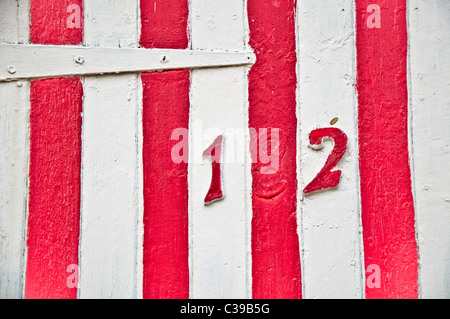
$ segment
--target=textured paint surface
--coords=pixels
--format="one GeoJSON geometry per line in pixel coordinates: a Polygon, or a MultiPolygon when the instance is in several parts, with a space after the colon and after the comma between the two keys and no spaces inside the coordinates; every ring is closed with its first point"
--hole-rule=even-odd
{"type": "Polygon", "coordinates": [[[420,260],[419,276],[420,298],[450,298],[450,139],[450,31],[450,1],[442,0],[433,1],[419,0],[409,0],[408,5],[410,56],[410,95],[412,118],[411,126],[413,145],[412,149],[413,159],[415,189],[416,219],[420,260]]]}
{"type": "MultiPolygon", "coordinates": [[[[83,93],[81,81],[75,78],[36,81],[32,82],[30,96],[30,154],[28,237],[27,241],[28,251],[25,298],[76,298],[76,289],[69,289],[66,284],[67,268],[70,264],[78,264],[79,224],[80,208],[81,124],[82,100],[83,93]]],[[[82,40],[82,28],[69,29],[65,18],[68,5],[75,1],[50,1],[32,0],[30,4],[30,39],[33,44],[79,44],[82,40]]],[[[81,7],[81,0],[74,3],[81,7]]]]}
{"type": "MultiPolygon", "coordinates": [[[[143,144],[144,198],[143,293],[143,298],[189,298],[188,239],[188,204],[187,163],[175,163],[171,157],[172,147],[178,142],[169,140],[174,129],[189,127],[189,70],[142,74],[143,94],[143,144]]],[[[151,0],[140,2],[141,22],[141,34],[140,43],[143,47],[152,48],[184,49],[188,47],[187,25],[188,13],[188,0],[169,1],[151,0]]]]}
{"type": "Polygon", "coordinates": [[[270,198],[263,198],[254,193],[253,198],[252,247],[253,298],[301,298],[300,262],[296,215],[296,194],[297,190],[296,167],[296,132],[297,128],[296,111],[296,59],[295,14],[296,1],[248,0],[248,12],[250,31],[250,44],[257,56],[257,61],[251,70],[249,76],[249,126],[256,129],[263,128],[280,128],[280,136],[285,136],[286,151],[280,162],[280,171],[276,174],[263,176],[260,172],[261,162],[252,166],[253,188],[268,187],[282,180],[288,185],[282,191],[270,198]]]}
{"type": "Polygon", "coordinates": [[[141,35],[140,44],[146,48],[159,48],[186,49],[188,45],[188,36],[187,32],[189,9],[187,0],[176,0],[172,1],[162,0],[149,0],[140,2],[141,22],[141,35]]]}
{"type": "Polygon", "coordinates": [[[30,0],[30,42],[36,44],[63,45],[74,45],[81,44],[83,39],[83,34],[82,23],[79,28],[77,27],[73,27],[70,22],[72,11],[68,10],[69,6],[77,6],[80,10],[80,21],[83,22],[82,13],[82,4],[83,0],[30,0]]]}
{"type": "MultiPolygon", "coordinates": [[[[253,292],[254,297],[300,297],[300,274],[292,232],[299,229],[302,257],[303,297],[359,297],[365,292],[367,298],[416,298],[449,297],[449,147],[448,113],[449,107],[449,5],[447,0],[355,1],[297,0],[300,31],[297,40],[299,92],[297,96],[298,134],[295,142],[295,116],[291,111],[291,88],[295,88],[292,47],[293,1],[249,1],[248,11],[252,30],[251,43],[259,57],[250,77],[250,127],[281,127],[280,170],[274,175],[260,174],[267,166],[256,162],[251,176],[249,162],[227,165],[222,178],[226,199],[206,207],[203,201],[211,180],[211,165],[208,161],[198,165],[174,164],[169,157],[177,142],[170,139],[173,128],[190,126],[200,119],[209,127],[240,127],[247,114],[246,68],[194,69],[190,94],[188,70],[143,75],[145,119],[141,128],[139,74],[92,76],[84,80],[90,110],[81,107],[83,89],[80,80],[73,78],[32,82],[31,89],[31,120],[29,124],[29,82],[0,83],[0,225],[0,297],[23,297],[26,270],[26,298],[75,298],[76,289],[66,289],[67,265],[89,261],[81,272],[87,274],[78,295],[139,297],[142,251],[135,231],[142,203],[142,158],[146,169],[146,297],[163,298],[190,297],[249,297],[253,292]],[[324,141],[322,151],[308,149],[308,134],[314,129],[331,125],[341,128],[348,137],[348,149],[335,169],[342,172],[338,188],[299,197],[299,223],[295,224],[295,170],[298,175],[298,195],[322,168],[333,145],[324,141]],[[79,201],[81,152],[85,166],[83,198],[88,216],[84,224],[90,233],[84,246],[78,251],[79,201]],[[381,288],[362,287],[359,236],[364,236],[365,268],[381,267],[381,288]],[[357,118],[354,90],[354,15],[356,11],[358,38],[358,89],[360,108],[357,118]],[[368,18],[375,2],[381,6],[380,28],[368,18]],[[251,204],[247,201],[253,189],[253,252],[249,250],[251,204]],[[358,162],[361,170],[361,192],[364,229],[358,228],[360,204],[358,162]],[[140,129],[146,132],[145,156],[141,155],[140,129]],[[418,248],[414,238],[414,209],[416,220],[418,248]],[[81,110],[84,114],[83,137],[81,143],[81,110]],[[417,279],[417,247],[420,254],[419,275],[417,279]],[[411,193],[411,177],[414,185],[415,209],[411,193]],[[409,71],[410,87],[406,88],[406,73],[409,71]],[[298,166],[291,155],[298,152],[298,166]],[[188,253],[188,223],[191,247],[188,253]],[[409,11],[407,31],[405,10],[409,11]]],[[[68,28],[68,6],[86,4],[103,12],[98,16],[85,9],[85,35],[93,40],[83,44],[113,47],[136,47],[138,1],[105,0],[45,1],[31,0],[31,36],[34,43],[81,44],[82,28],[68,28]],[[106,1],[113,6],[103,11],[106,1]]],[[[242,50],[246,43],[246,19],[240,16],[247,1],[190,0],[190,24],[192,49],[242,50]]],[[[147,47],[187,48],[187,2],[141,1],[143,36],[140,43],[147,47]]],[[[28,43],[28,0],[0,0],[0,42],[28,43]]],[[[201,135],[191,131],[189,147],[199,157],[212,140],[198,148],[191,146],[201,135]]],[[[114,61],[125,59],[104,54],[104,66],[114,61]]],[[[38,65],[52,67],[52,57],[46,57],[38,65]]],[[[224,155],[228,154],[231,139],[225,134],[224,155]]],[[[23,65],[38,73],[40,69],[29,60],[23,65]]]]}
{"type": "Polygon", "coordinates": [[[29,204],[28,231],[28,255],[26,277],[26,298],[76,298],[76,289],[69,289],[66,284],[68,275],[66,271],[69,264],[78,264],[78,252],[80,201],[81,130],[82,92],[81,80],[75,78],[34,81],[31,85],[30,141],[29,204]]]}
{"type": "Polygon", "coordinates": [[[248,148],[248,141],[244,136],[248,123],[247,102],[246,68],[222,68],[211,70],[192,70],[191,75],[190,145],[189,170],[189,200],[190,272],[190,297],[196,299],[209,298],[230,299],[251,297],[251,264],[250,225],[251,217],[250,192],[251,188],[250,159],[248,148]],[[210,185],[212,173],[210,160],[202,156],[203,152],[219,134],[224,134],[222,173],[223,199],[205,207],[204,199],[210,185]]]}
{"type": "Polygon", "coordinates": [[[408,138],[407,48],[406,0],[381,0],[375,1],[363,0],[357,2],[356,10],[357,28],[357,52],[358,60],[357,83],[359,103],[358,116],[360,159],[361,203],[365,261],[366,267],[370,265],[379,265],[381,272],[381,288],[366,288],[366,298],[418,298],[417,278],[418,258],[415,238],[414,209],[411,185],[411,173],[409,163],[408,138]],[[368,28],[367,21],[371,12],[366,12],[366,7],[372,3],[378,4],[381,9],[381,28],[368,28]]]}
{"type": "MultiPolygon", "coordinates": [[[[82,189],[80,257],[80,272],[79,298],[141,298],[142,257],[140,240],[142,217],[142,191],[140,177],[142,165],[140,163],[142,157],[138,144],[142,139],[138,132],[141,126],[140,118],[141,98],[139,88],[139,74],[89,76],[84,78],[84,85],[82,165],[83,184],[82,189]]],[[[86,18],[84,42],[85,46],[120,47],[137,47],[138,33],[136,27],[138,20],[137,13],[138,1],[106,0],[84,0],[84,9],[86,18]]],[[[106,55],[102,58],[110,63],[117,58],[106,55]]],[[[92,61],[87,56],[85,61],[92,61]]]]}
{"type": "Polygon", "coordinates": [[[0,299],[11,298],[23,298],[25,255],[25,240],[28,180],[28,156],[29,152],[28,143],[29,89],[28,82],[21,83],[19,88],[15,83],[5,83],[0,85],[0,147],[1,151],[0,156],[0,274],[0,299]]]}
{"type": "Polygon", "coordinates": [[[328,298],[340,298],[349,299],[362,298],[364,294],[362,239],[360,224],[360,208],[357,134],[357,97],[355,88],[356,80],[356,56],[354,10],[355,0],[330,1],[326,0],[302,0],[297,2],[298,46],[298,75],[299,79],[297,100],[298,106],[298,163],[299,194],[302,198],[298,202],[299,231],[301,252],[303,299],[328,298]],[[342,172],[338,186],[304,196],[300,195],[305,186],[312,181],[324,166],[332,151],[334,142],[329,140],[323,141],[321,149],[310,147],[310,134],[318,128],[331,126],[344,132],[348,139],[346,152],[334,169],[342,172]]]}
{"type": "Polygon", "coordinates": [[[179,128],[187,128],[189,124],[189,70],[142,74],[143,90],[143,158],[144,180],[144,279],[143,294],[144,298],[189,298],[188,239],[188,203],[187,180],[187,162],[175,163],[171,157],[172,147],[178,142],[169,140],[173,130],[179,128]]]}
{"type": "MultiPolygon", "coordinates": [[[[0,150],[2,150],[0,154],[0,299],[16,298],[23,298],[24,286],[24,272],[26,260],[25,247],[25,235],[27,224],[27,213],[29,142],[28,122],[29,118],[29,82],[20,81],[16,83],[0,83],[0,150]]],[[[29,15],[28,0],[18,1],[0,1],[0,43],[28,43],[29,26],[29,15]]]]}
{"type": "Polygon", "coordinates": [[[10,0],[6,1],[0,1],[0,43],[28,43],[30,30],[29,29],[29,0],[10,0]]]}
{"type": "MultiPolygon", "coordinates": [[[[191,70],[191,98],[189,140],[189,169],[188,173],[189,191],[190,297],[194,299],[203,298],[251,298],[251,246],[250,242],[251,204],[251,159],[249,152],[249,144],[246,135],[248,131],[248,87],[247,83],[248,67],[228,67],[213,69],[199,69],[191,70]],[[223,135],[223,160],[221,164],[223,199],[211,205],[204,205],[204,199],[212,178],[211,161],[203,156],[203,152],[219,135],[223,135]]],[[[246,41],[248,32],[245,0],[212,1],[208,0],[191,0],[190,5],[190,37],[193,50],[242,52],[250,51],[246,41]]]]}
{"type": "Polygon", "coordinates": [[[137,242],[139,214],[138,195],[141,191],[137,179],[138,173],[137,116],[137,87],[138,79],[136,75],[117,75],[113,76],[93,77],[85,78],[84,87],[83,125],[82,194],[80,258],[80,281],[79,298],[136,298],[138,289],[138,276],[137,267],[142,262],[137,259],[139,246],[137,242]]]}

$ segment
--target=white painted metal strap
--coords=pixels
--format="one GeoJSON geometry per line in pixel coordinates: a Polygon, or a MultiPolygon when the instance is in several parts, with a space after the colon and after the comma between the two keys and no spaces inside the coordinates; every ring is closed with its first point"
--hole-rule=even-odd
{"type": "Polygon", "coordinates": [[[3,64],[0,71],[0,82],[22,79],[94,75],[108,73],[121,73],[153,71],[185,68],[189,69],[247,65],[252,64],[257,60],[253,52],[235,52],[163,49],[117,48],[103,48],[95,47],[73,46],[28,45],[8,44],[1,44],[0,49],[0,60],[3,64]]]}

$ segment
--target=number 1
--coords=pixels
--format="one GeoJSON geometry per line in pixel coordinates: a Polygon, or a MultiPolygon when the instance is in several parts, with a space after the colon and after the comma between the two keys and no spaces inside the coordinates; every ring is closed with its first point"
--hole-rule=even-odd
{"type": "Polygon", "coordinates": [[[210,156],[212,163],[212,175],[211,184],[208,192],[204,200],[205,205],[209,205],[216,201],[223,199],[224,195],[223,194],[221,182],[221,167],[223,143],[223,135],[219,135],[214,141],[203,153],[204,156],[210,156]]]}

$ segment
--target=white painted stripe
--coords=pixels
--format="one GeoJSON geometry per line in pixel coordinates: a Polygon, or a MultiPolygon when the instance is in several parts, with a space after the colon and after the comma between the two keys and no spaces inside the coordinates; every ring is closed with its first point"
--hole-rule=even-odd
{"type": "MultiPolygon", "coordinates": [[[[26,260],[26,242],[25,242],[27,222],[28,166],[29,154],[29,134],[28,130],[29,112],[29,82],[20,81],[16,83],[0,83],[0,216],[0,299],[11,298],[22,298],[24,294],[24,279],[26,260]]],[[[17,43],[28,43],[28,1],[17,1],[9,0],[0,2],[0,42],[17,43]]]]}
{"type": "Polygon", "coordinates": [[[2,0],[0,3],[0,43],[29,43],[29,0],[2,0]]]}
{"type": "MultiPolygon", "coordinates": [[[[203,68],[227,66],[244,65],[253,63],[255,58],[252,52],[211,52],[196,50],[157,49],[120,48],[106,48],[71,46],[27,45],[15,45],[5,44],[0,46],[0,56],[3,64],[14,66],[15,72],[10,73],[5,65],[0,70],[0,81],[8,81],[20,79],[94,75],[109,73],[123,73],[153,71],[187,68],[203,68]]],[[[109,40],[110,45],[118,41],[113,38],[109,40]]],[[[99,22],[93,24],[100,27],[99,22]]]]}
{"type": "MultiPolygon", "coordinates": [[[[140,127],[141,97],[138,74],[130,74],[99,77],[86,77],[84,83],[82,165],[82,203],[81,214],[80,281],[79,298],[142,298],[142,290],[142,248],[142,221],[143,217],[142,200],[142,163],[140,147],[142,139],[140,127]]],[[[90,0],[84,2],[85,18],[85,45],[135,47],[137,44],[137,15],[138,1],[102,0],[90,0]]],[[[114,63],[114,59],[110,59],[107,63],[114,63]]],[[[103,57],[108,61],[108,55],[103,57]]]]}
{"type": "MultiPolygon", "coordinates": [[[[193,70],[191,74],[190,148],[189,175],[190,281],[190,298],[251,298],[250,234],[249,227],[251,220],[250,189],[250,168],[249,141],[241,138],[248,132],[247,68],[242,67],[209,70],[193,70]],[[208,206],[204,206],[204,199],[210,186],[212,169],[209,159],[202,160],[202,153],[220,133],[224,133],[224,154],[222,168],[223,187],[225,198],[208,206]],[[238,136],[233,136],[231,129],[237,129],[238,136]]],[[[190,6],[190,24],[192,47],[196,49],[215,49],[244,50],[247,26],[244,0],[214,1],[192,0],[190,6]]]]}
{"type": "Polygon", "coordinates": [[[450,114],[450,2],[445,0],[430,1],[418,0],[408,1],[410,74],[409,81],[410,110],[412,114],[412,121],[410,125],[412,133],[412,152],[415,192],[416,225],[418,237],[419,254],[420,258],[419,279],[420,297],[425,298],[450,298],[450,238],[449,234],[450,222],[450,128],[449,124],[450,114]]]}
{"type": "Polygon", "coordinates": [[[28,82],[0,84],[0,150],[0,202],[0,299],[7,298],[19,298],[23,297],[24,279],[25,255],[26,214],[27,209],[29,142],[28,126],[29,114],[29,86],[28,82]]]}
{"type": "Polygon", "coordinates": [[[304,298],[362,298],[364,294],[363,277],[363,265],[361,247],[358,167],[357,130],[356,114],[357,110],[357,99],[354,85],[356,81],[356,60],[354,10],[353,0],[328,1],[304,0],[298,2],[297,18],[298,28],[298,119],[299,193],[298,209],[300,246],[302,250],[302,277],[304,298]],[[332,149],[333,143],[325,142],[323,150],[317,151],[309,148],[309,134],[312,130],[325,127],[336,127],[344,131],[348,138],[347,152],[334,170],[342,170],[341,182],[337,188],[302,196],[302,190],[320,171],[332,149]],[[330,121],[336,117],[340,118],[336,125],[331,125],[330,121]]]}

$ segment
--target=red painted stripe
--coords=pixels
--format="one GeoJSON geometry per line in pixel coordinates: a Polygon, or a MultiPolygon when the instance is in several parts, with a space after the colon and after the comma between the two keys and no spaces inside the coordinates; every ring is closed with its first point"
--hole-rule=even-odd
{"type": "Polygon", "coordinates": [[[381,272],[381,288],[366,288],[366,298],[418,298],[418,256],[415,238],[414,213],[408,147],[408,104],[407,81],[407,37],[406,0],[362,0],[356,2],[357,18],[357,84],[359,100],[359,146],[363,233],[365,261],[366,267],[372,264],[379,265],[381,272]],[[378,4],[381,9],[381,28],[369,28],[366,21],[372,12],[366,12],[369,4],[378,4]]]}
{"type": "MultiPolygon", "coordinates": [[[[28,250],[25,298],[76,298],[76,289],[67,288],[67,266],[78,263],[80,208],[81,150],[81,119],[83,91],[81,81],[75,78],[33,81],[31,85],[30,96],[31,107],[30,116],[30,152],[28,237],[27,242],[28,250]]],[[[32,43],[41,44],[78,44],[82,42],[83,29],[79,28],[68,28],[67,19],[73,11],[67,12],[68,5],[77,5],[82,13],[82,0],[30,0],[30,35],[32,43]]]]}
{"type": "Polygon", "coordinates": [[[170,140],[173,130],[180,127],[187,128],[189,120],[189,70],[155,73],[142,74],[143,90],[143,136],[144,140],[143,151],[144,179],[144,286],[143,293],[145,298],[189,298],[188,240],[188,204],[187,163],[176,164],[171,158],[172,147],[179,142],[170,140]]]}
{"type": "Polygon", "coordinates": [[[188,0],[148,0],[140,2],[141,18],[141,36],[140,43],[144,48],[149,48],[187,49],[188,44],[187,24],[189,13],[188,0]]]}
{"type": "MultiPolygon", "coordinates": [[[[190,82],[188,70],[142,74],[143,92],[143,133],[144,199],[144,261],[143,298],[189,298],[189,273],[188,262],[189,258],[188,235],[188,206],[187,163],[176,164],[171,158],[172,147],[179,142],[170,140],[173,129],[189,127],[189,94],[190,82]]],[[[142,24],[141,45],[148,48],[162,48],[185,49],[188,45],[187,31],[188,5],[187,0],[164,1],[160,0],[141,1],[141,18],[142,24]]]]}
{"type": "Polygon", "coordinates": [[[62,45],[74,45],[81,44],[83,40],[82,15],[82,4],[83,0],[31,0],[30,5],[30,39],[31,43],[39,44],[62,45]],[[80,28],[74,27],[72,23],[67,23],[69,18],[73,23],[76,16],[72,16],[75,12],[75,6],[79,7],[81,16],[79,17],[81,24],[80,28]]]}
{"type": "Polygon", "coordinates": [[[253,298],[301,298],[301,282],[299,248],[296,217],[296,193],[297,189],[296,168],[296,133],[297,129],[296,110],[296,75],[295,0],[278,1],[268,0],[248,0],[248,13],[250,28],[250,43],[257,56],[257,61],[251,70],[249,76],[249,124],[251,128],[280,128],[281,148],[286,150],[280,161],[280,170],[274,175],[262,175],[260,171],[261,163],[254,164],[252,168],[253,184],[252,256],[253,298]],[[259,195],[262,189],[272,190],[273,185],[281,185],[279,191],[269,198],[259,195]]]}
{"type": "Polygon", "coordinates": [[[72,264],[78,264],[78,251],[80,204],[81,131],[82,91],[82,84],[78,78],[34,81],[31,85],[30,140],[29,202],[28,233],[28,253],[26,277],[26,298],[76,298],[76,289],[68,289],[67,284],[67,267],[72,264]]]}

